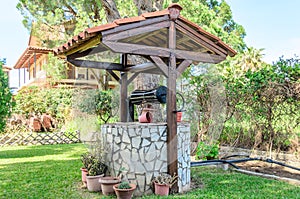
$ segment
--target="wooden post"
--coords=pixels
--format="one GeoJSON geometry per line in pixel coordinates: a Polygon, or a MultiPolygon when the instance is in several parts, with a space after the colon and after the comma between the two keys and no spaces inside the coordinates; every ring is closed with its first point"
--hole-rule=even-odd
{"type": "Polygon", "coordinates": [[[29,81],[31,77],[30,74],[30,61],[28,61],[28,65],[29,77],[29,81]]]}
{"type": "MultiPolygon", "coordinates": [[[[126,72],[121,72],[121,78],[120,95],[120,121],[123,122],[127,122],[128,118],[128,85],[127,87],[128,76],[126,72]]],[[[127,65],[127,54],[122,54],[122,64],[125,68],[127,65]]]]}
{"type": "MultiPolygon", "coordinates": [[[[167,136],[168,170],[169,175],[178,175],[178,149],[177,142],[178,144],[177,135],[177,130],[176,107],[176,80],[177,76],[176,71],[176,59],[175,55],[171,52],[169,59],[168,76],[167,85],[168,89],[167,96],[167,136]]],[[[176,49],[176,35],[175,20],[178,18],[180,10],[177,6],[170,6],[169,9],[171,21],[169,29],[169,49],[174,50],[176,49]]],[[[171,192],[178,192],[178,184],[176,184],[172,187],[171,192]]]]}
{"type": "Polygon", "coordinates": [[[33,78],[36,78],[36,63],[37,59],[36,56],[36,52],[34,52],[34,63],[33,74],[33,78]]]}
{"type": "Polygon", "coordinates": [[[24,85],[26,82],[26,71],[25,66],[23,71],[24,73],[24,85]]]}
{"type": "Polygon", "coordinates": [[[21,85],[21,68],[18,69],[19,83],[19,88],[21,85]]]}

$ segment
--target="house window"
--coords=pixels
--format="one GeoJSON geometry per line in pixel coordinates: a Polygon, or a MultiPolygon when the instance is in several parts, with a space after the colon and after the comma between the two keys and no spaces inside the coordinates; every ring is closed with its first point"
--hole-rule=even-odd
{"type": "Polygon", "coordinates": [[[78,74],[77,79],[81,80],[79,79],[85,79],[85,75],[83,74],[78,74]]]}

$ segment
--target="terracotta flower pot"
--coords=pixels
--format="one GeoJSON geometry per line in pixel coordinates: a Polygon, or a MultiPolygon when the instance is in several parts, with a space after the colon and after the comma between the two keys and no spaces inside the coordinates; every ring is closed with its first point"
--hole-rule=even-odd
{"type": "Polygon", "coordinates": [[[87,185],[86,177],[88,173],[87,169],[83,168],[80,168],[82,176],[82,181],[85,186],[87,185]]]}
{"type": "Polygon", "coordinates": [[[155,193],[156,195],[165,196],[169,195],[169,192],[170,186],[165,184],[161,184],[154,182],[155,193]]]}
{"type": "Polygon", "coordinates": [[[115,193],[114,188],[113,190],[113,186],[121,182],[121,179],[117,177],[116,177],[106,176],[108,177],[103,177],[99,179],[99,181],[101,185],[102,193],[105,195],[114,195],[115,193]]]}
{"type": "Polygon", "coordinates": [[[101,185],[99,181],[100,178],[104,176],[103,175],[89,176],[87,174],[86,178],[87,182],[87,189],[92,192],[100,192],[101,190],[101,185]]]}
{"type": "Polygon", "coordinates": [[[136,189],[136,185],[134,184],[130,184],[130,187],[132,188],[128,189],[118,189],[119,184],[117,184],[113,186],[113,188],[116,194],[118,199],[131,199],[134,191],[136,189]]]}
{"type": "Polygon", "coordinates": [[[177,122],[181,122],[182,118],[182,112],[178,112],[176,113],[177,115],[177,122]]]}
{"type": "Polygon", "coordinates": [[[139,117],[139,119],[138,117],[140,123],[151,123],[153,120],[153,116],[151,112],[147,111],[143,111],[141,115],[139,117]]]}

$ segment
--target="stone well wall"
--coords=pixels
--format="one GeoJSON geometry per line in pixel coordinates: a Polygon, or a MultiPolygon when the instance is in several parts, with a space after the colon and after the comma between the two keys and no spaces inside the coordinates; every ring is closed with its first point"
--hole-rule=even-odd
{"type": "MultiPolygon", "coordinates": [[[[166,123],[117,123],[115,124],[110,124],[102,125],[101,130],[103,142],[106,152],[107,163],[109,166],[113,175],[117,175],[121,169],[125,178],[137,184],[136,196],[153,193],[151,180],[160,173],[167,172],[167,128],[166,123]]],[[[178,137],[178,178],[179,192],[187,191],[190,187],[190,127],[188,123],[178,123],[178,127],[177,131],[178,137]]]]}

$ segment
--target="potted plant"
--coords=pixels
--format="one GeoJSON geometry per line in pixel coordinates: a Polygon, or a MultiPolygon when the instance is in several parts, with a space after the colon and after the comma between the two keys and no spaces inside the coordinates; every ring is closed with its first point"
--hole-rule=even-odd
{"type": "Polygon", "coordinates": [[[172,177],[170,174],[162,173],[160,175],[156,176],[153,180],[154,186],[154,190],[156,195],[166,196],[169,195],[169,190],[177,181],[178,176],[174,174],[172,177]]]}
{"type": "Polygon", "coordinates": [[[131,199],[134,191],[136,188],[136,184],[133,184],[126,181],[124,181],[120,183],[113,186],[113,188],[116,194],[118,199],[131,199]]]}
{"type": "Polygon", "coordinates": [[[102,193],[105,195],[114,195],[115,193],[114,188],[113,190],[113,186],[120,183],[121,182],[121,178],[120,177],[106,176],[107,177],[103,177],[99,179],[99,181],[101,185],[102,193]]]}
{"type": "Polygon", "coordinates": [[[88,172],[87,168],[90,163],[91,159],[91,157],[90,159],[91,154],[87,152],[81,155],[81,161],[83,165],[84,166],[80,168],[81,171],[82,181],[85,186],[87,185],[86,177],[88,173],[88,172]]]}
{"type": "Polygon", "coordinates": [[[87,170],[88,172],[86,177],[87,185],[87,189],[92,192],[97,192],[101,191],[101,185],[99,181],[100,178],[103,177],[106,172],[107,168],[107,165],[103,163],[103,161],[99,158],[91,154],[88,157],[89,161],[88,159],[89,164],[87,166],[87,170]]]}

